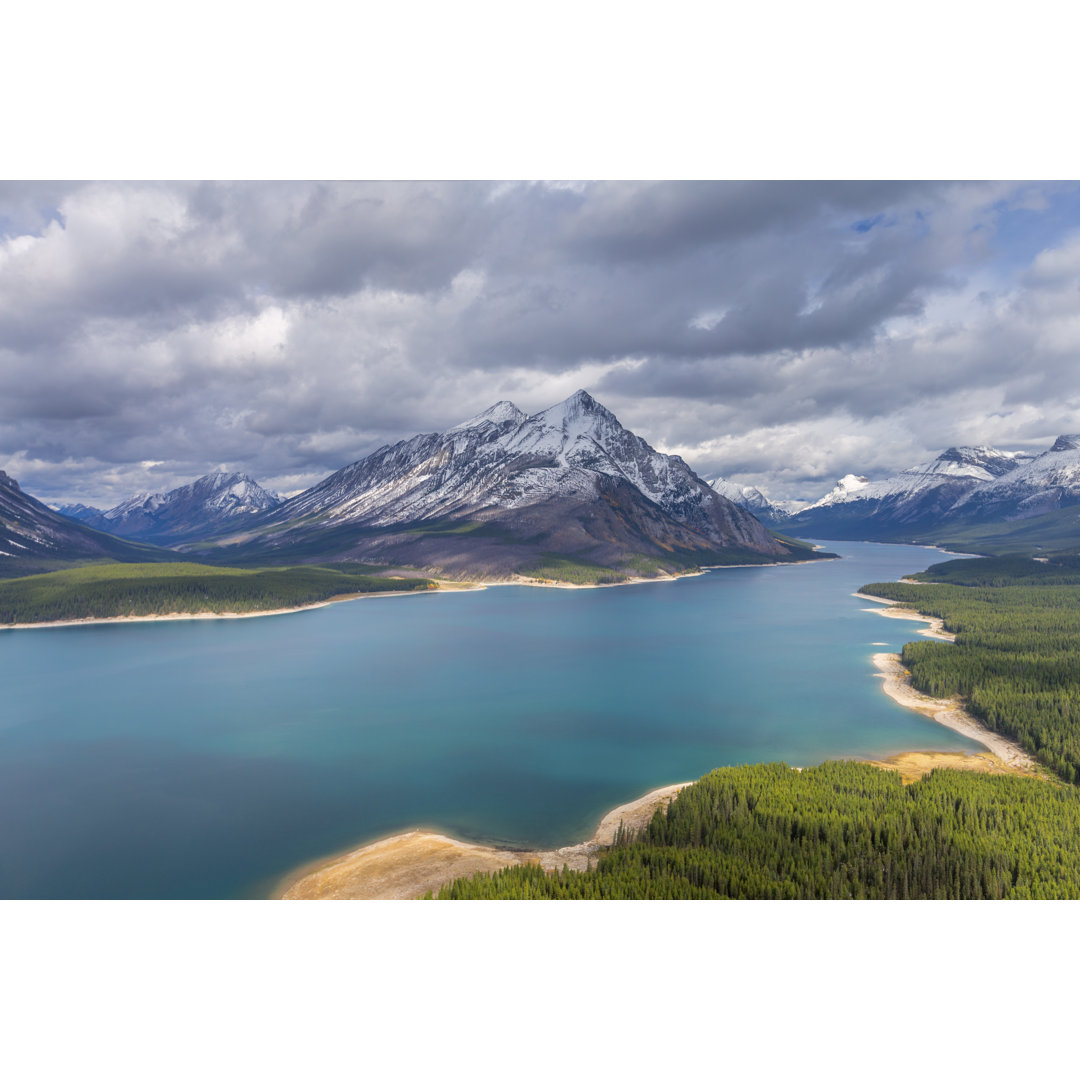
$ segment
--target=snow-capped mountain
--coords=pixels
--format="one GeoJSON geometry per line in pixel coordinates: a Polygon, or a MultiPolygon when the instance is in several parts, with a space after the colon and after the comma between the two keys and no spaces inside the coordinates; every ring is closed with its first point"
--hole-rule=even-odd
{"type": "Polygon", "coordinates": [[[141,493],[104,512],[85,513],[92,508],[84,508],[77,518],[94,527],[115,535],[164,544],[190,540],[229,529],[253,514],[272,508],[282,502],[278,496],[265,490],[247,475],[239,473],[215,472],[202,477],[191,483],[164,493],[141,493]]]}
{"type": "Polygon", "coordinates": [[[148,556],[132,545],[64,517],[22,491],[18,483],[0,470],[0,576],[10,576],[57,568],[55,564],[65,565],[74,560],[104,559],[109,558],[125,561],[140,561],[148,556]]]}
{"type": "Polygon", "coordinates": [[[752,513],[767,526],[783,529],[792,516],[808,506],[808,502],[797,500],[771,500],[756,487],[740,485],[718,476],[710,485],[716,492],[752,513]]]}
{"type": "Polygon", "coordinates": [[[57,505],[54,508],[57,513],[67,518],[92,524],[101,517],[103,513],[100,509],[79,503],[57,505]]]}
{"type": "Polygon", "coordinates": [[[376,451],[260,517],[246,543],[275,551],[298,547],[313,554],[337,553],[451,570],[463,567],[503,574],[543,553],[569,555],[607,566],[642,554],[675,565],[690,559],[724,561],[724,552],[738,551],[750,558],[785,559],[792,553],[749,513],[710,488],[678,457],[660,453],[620,424],[613,414],[583,390],[559,404],[530,416],[505,400],[442,433],[422,434],[376,451]]]}
{"type": "Polygon", "coordinates": [[[771,514],[774,508],[772,503],[756,487],[739,485],[722,477],[718,477],[711,482],[710,486],[725,498],[757,515],[763,514],[771,514]]]}
{"type": "Polygon", "coordinates": [[[981,447],[951,447],[932,461],[911,467],[892,477],[877,482],[854,474],[844,476],[827,495],[792,517],[789,527],[798,534],[838,538],[845,536],[859,537],[882,536],[930,527],[950,518],[960,501],[1019,469],[1028,458],[1026,454],[981,447]]]}
{"type": "Polygon", "coordinates": [[[868,478],[852,474],[847,474],[839,480],[830,491],[821,499],[807,507],[808,510],[856,500],[861,497],[860,493],[871,484],[868,478]]]}
{"type": "Polygon", "coordinates": [[[999,475],[990,482],[966,493],[950,511],[950,518],[967,521],[1012,520],[1031,517],[1080,503],[1080,435],[1061,435],[1047,451],[1035,457],[1024,460],[1014,469],[999,475]]]}

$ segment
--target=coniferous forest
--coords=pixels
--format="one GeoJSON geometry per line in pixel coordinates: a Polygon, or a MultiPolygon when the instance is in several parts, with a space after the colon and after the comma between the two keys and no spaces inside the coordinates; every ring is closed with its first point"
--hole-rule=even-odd
{"type": "Polygon", "coordinates": [[[128,616],[163,615],[173,613],[245,613],[303,606],[351,594],[426,590],[435,586],[429,579],[371,576],[368,565],[343,563],[332,566],[299,566],[256,569],[222,568],[190,563],[136,564],[97,564],[0,582],[0,625],[128,616]]]}
{"type": "Polygon", "coordinates": [[[911,577],[919,584],[889,582],[865,585],[861,592],[897,601],[923,614],[942,618],[946,629],[956,635],[955,643],[921,641],[906,643],[901,656],[916,689],[935,697],[963,696],[968,710],[989,728],[1013,739],[1069,783],[1080,783],[1080,567],[1075,557],[1061,556],[1042,561],[1018,557],[949,561],[911,577]]]}
{"type": "Polygon", "coordinates": [[[799,771],[777,763],[720,768],[685,789],[638,834],[621,833],[590,870],[548,873],[533,864],[455,880],[438,893],[440,899],[1018,899],[1080,898],[1080,791],[1061,784],[1028,778],[938,770],[906,787],[898,775],[860,762],[829,762],[799,771]]]}

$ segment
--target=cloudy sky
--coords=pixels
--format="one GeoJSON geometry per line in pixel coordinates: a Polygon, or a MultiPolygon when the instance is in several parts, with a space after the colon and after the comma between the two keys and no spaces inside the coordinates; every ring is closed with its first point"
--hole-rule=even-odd
{"type": "Polygon", "coordinates": [[[958,443],[1044,449],[1058,433],[1080,431],[1080,185],[1024,183],[257,183],[101,183],[0,183],[0,466],[41,500],[111,506],[139,490],[165,490],[219,467],[242,470],[283,494],[300,490],[384,443],[450,426],[503,397],[535,412],[585,387],[658,449],[681,454],[699,473],[757,485],[774,498],[818,497],[846,472],[885,476],[958,443]]]}

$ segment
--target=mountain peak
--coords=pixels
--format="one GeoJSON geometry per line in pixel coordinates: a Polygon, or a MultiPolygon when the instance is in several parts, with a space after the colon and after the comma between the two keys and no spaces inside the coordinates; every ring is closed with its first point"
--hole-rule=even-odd
{"type": "Polygon", "coordinates": [[[270,509],[281,501],[280,497],[264,489],[247,474],[219,469],[198,478],[188,484],[163,493],[141,493],[106,511],[94,525],[116,535],[158,542],[168,542],[200,536],[225,527],[236,517],[270,509]]]}
{"type": "Polygon", "coordinates": [[[617,418],[609,410],[583,389],[580,389],[566,399],[538,414],[553,426],[568,425],[583,418],[595,418],[612,421],[618,424],[617,418]]]}
{"type": "Polygon", "coordinates": [[[2,470],[0,470],[0,485],[8,487],[15,491],[19,491],[21,490],[17,481],[2,470]]]}
{"type": "Polygon", "coordinates": [[[675,550],[711,552],[733,547],[782,558],[788,553],[751,514],[710,489],[680,458],[659,453],[625,427],[584,389],[556,404],[529,417],[505,400],[446,432],[422,435],[377,450],[289,500],[255,523],[240,543],[277,551],[331,528],[336,537],[338,527],[361,526],[349,540],[351,557],[377,549],[380,563],[406,557],[412,565],[434,565],[451,557],[458,570],[478,559],[485,574],[515,571],[542,552],[575,552],[577,557],[623,560],[628,553],[647,553],[664,561],[675,550]],[[434,531],[420,542],[406,525],[423,520],[484,521],[508,530],[513,542],[466,549],[455,532],[434,531]],[[380,530],[378,538],[368,534],[368,527],[380,530]]]}
{"type": "Polygon", "coordinates": [[[212,492],[242,484],[258,487],[255,481],[245,473],[216,470],[197,479],[190,484],[177,490],[208,491],[212,492]]]}
{"type": "Polygon", "coordinates": [[[941,461],[947,461],[966,462],[986,456],[994,452],[989,447],[981,447],[953,446],[942,452],[936,460],[941,461]]]}
{"type": "Polygon", "coordinates": [[[577,404],[582,407],[592,406],[600,404],[585,389],[580,389],[566,399],[566,404],[577,404]]]}
{"type": "Polygon", "coordinates": [[[580,389],[557,406],[564,408],[568,412],[590,413],[594,412],[609,413],[609,411],[584,389],[580,389]]]}
{"type": "Polygon", "coordinates": [[[500,400],[480,413],[448,429],[448,431],[457,431],[479,426],[485,423],[499,425],[511,421],[520,423],[527,419],[527,414],[508,400],[500,400]]]}
{"type": "Polygon", "coordinates": [[[1072,435],[1060,435],[1050,449],[1049,452],[1054,453],[1080,449],[1080,434],[1074,434],[1072,435]]]}
{"type": "Polygon", "coordinates": [[[870,482],[867,477],[849,473],[840,479],[835,486],[835,490],[849,492],[857,490],[868,485],[870,482]]]}

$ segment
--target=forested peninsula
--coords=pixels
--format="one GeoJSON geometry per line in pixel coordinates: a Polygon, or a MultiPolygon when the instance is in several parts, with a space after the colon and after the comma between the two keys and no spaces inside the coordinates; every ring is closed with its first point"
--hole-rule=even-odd
{"type": "Polygon", "coordinates": [[[352,564],[245,569],[214,567],[193,563],[111,563],[86,566],[0,581],[0,627],[119,618],[143,618],[190,614],[252,614],[301,608],[355,595],[425,591],[436,588],[435,582],[427,578],[374,576],[370,571],[381,568],[352,564]]]}

